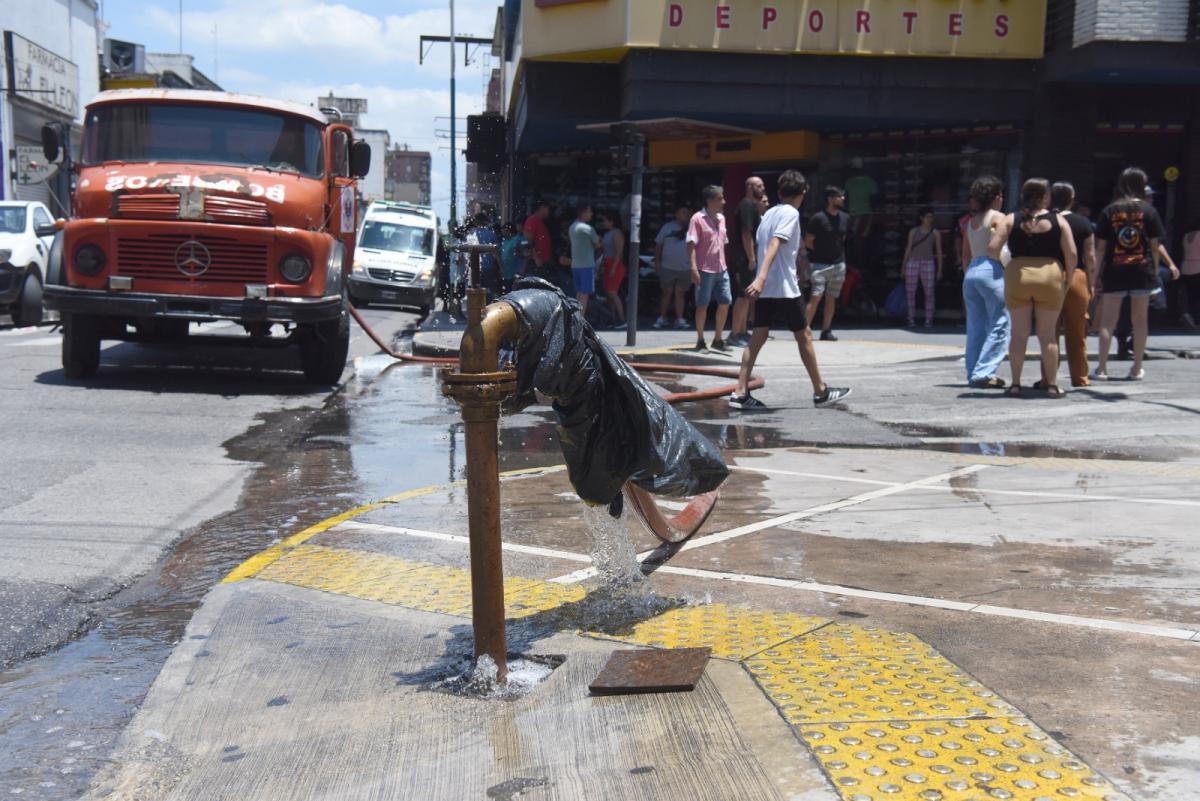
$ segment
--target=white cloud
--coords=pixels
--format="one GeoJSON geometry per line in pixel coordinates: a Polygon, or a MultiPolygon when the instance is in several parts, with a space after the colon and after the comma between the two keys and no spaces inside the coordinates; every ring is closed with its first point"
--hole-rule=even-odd
{"type": "MultiPolygon", "coordinates": [[[[218,31],[221,49],[249,53],[302,55],[309,59],[321,61],[351,58],[368,70],[383,64],[415,64],[418,60],[420,34],[446,35],[449,31],[449,13],[446,7],[421,9],[404,14],[379,17],[342,4],[311,0],[257,0],[252,3],[225,0],[216,11],[184,11],[184,35],[188,41],[209,41],[215,26],[218,31]]],[[[456,5],[455,30],[463,35],[490,36],[494,29],[497,0],[459,0],[456,5]]],[[[148,11],[154,23],[165,32],[177,32],[179,23],[177,15],[157,6],[151,6],[148,11]]]]}

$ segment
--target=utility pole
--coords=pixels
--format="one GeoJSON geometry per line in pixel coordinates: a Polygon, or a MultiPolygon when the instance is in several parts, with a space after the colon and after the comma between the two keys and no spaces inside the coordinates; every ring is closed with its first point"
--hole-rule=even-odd
{"type": "Polygon", "coordinates": [[[181,56],[183,53],[183,0],[179,0],[178,6],[179,10],[178,14],[179,20],[179,45],[178,52],[181,56]]]}
{"type": "Polygon", "coordinates": [[[456,94],[455,23],[455,0],[449,0],[450,12],[450,33],[449,37],[450,51],[450,128],[451,150],[450,177],[450,208],[449,233],[452,238],[457,227],[457,159],[458,155],[457,146],[456,94]]]}

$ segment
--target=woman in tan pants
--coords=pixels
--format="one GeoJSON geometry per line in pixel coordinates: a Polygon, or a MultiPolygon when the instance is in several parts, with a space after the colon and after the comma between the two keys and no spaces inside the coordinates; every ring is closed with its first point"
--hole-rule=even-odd
{"type": "Polygon", "coordinates": [[[1071,183],[1057,182],[1051,188],[1052,207],[1060,212],[1070,228],[1078,256],[1077,268],[1071,273],[1062,314],[1062,327],[1064,332],[1070,380],[1073,387],[1089,386],[1088,372],[1087,341],[1089,321],[1088,308],[1093,297],[1092,288],[1096,278],[1095,239],[1091,223],[1086,217],[1071,210],[1075,201],[1075,190],[1071,183]]]}
{"type": "Polygon", "coordinates": [[[1057,324],[1064,302],[1068,278],[1076,266],[1077,254],[1068,224],[1062,215],[1047,210],[1050,202],[1050,185],[1046,179],[1032,178],[1022,186],[1020,211],[1008,215],[999,223],[989,245],[989,255],[999,260],[1002,247],[1007,243],[1012,257],[1005,269],[1005,301],[1012,319],[1012,336],[1009,349],[1012,383],[1006,394],[1018,398],[1023,392],[1020,382],[1028,339],[1032,329],[1036,331],[1041,346],[1042,384],[1049,396],[1057,398],[1065,396],[1056,382],[1059,358],[1057,324]]]}

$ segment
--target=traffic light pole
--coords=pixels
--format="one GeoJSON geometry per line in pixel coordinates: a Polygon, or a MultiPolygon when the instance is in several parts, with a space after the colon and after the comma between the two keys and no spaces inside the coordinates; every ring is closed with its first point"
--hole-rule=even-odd
{"type": "Polygon", "coordinates": [[[642,189],[644,150],[644,135],[635,132],[630,137],[631,194],[630,217],[628,279],[626,306],[626,346],[635,346],[637,341],[639,284],[640,280],[640,237],[642,202],[642,189]]]}

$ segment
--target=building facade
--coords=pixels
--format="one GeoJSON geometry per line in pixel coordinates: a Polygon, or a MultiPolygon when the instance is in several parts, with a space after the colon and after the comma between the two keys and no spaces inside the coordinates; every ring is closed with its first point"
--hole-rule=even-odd
{"type": "Polygon", "coordinates": [[[385,199],[406,202],[427,206],[431,204],[430,176],[431,172],[431,154],[426,151],[418,151],[410,150],[407,145],[398,145],[386,154],[385,170],[386,174],[385,199]]]}
{"type": "Polygon", "coordinates": [[[45,123],[61,123],[72,131],[71,142],[77,143],[85,105],[100,89],[97,5],[93,0],[6,0],[0,7],[0,27],[3,31],[3,93],[0,106],[0,198],[45,201],[55,215],[68,215],[68,176],[57,170],[57,165],[47,165],[41,153],[41,129],[45,123]]]}
{"type": "Polygon", "coordinates": [[[1002,177],[1014,198],[1021,179],[1034,174],[1072,181],[1096,211],[1109,199],[1117,172],[1138,163],[1154,176],[1157,200],[1175,238],[1200,208],[1200,53],[1197,0],[970,0],[913,0],[901,5],[855,0],[508,0],[500,33],[506,61],[505,101],[512,166],[507,177],[510,214],[518,217],[538,195],[567,208],[582,200],[617,209],[627,206],[628,176],[613,164],[609,125],[632,121],[648,139],[642,241],[647,243],[678,201],[698,206],[700,187],[716,182],[736,201],[748,174],[763,175],[772,194],[774,176],[787,167],[802,168],[816,187],[845,186],[856,229],[850,255],[871,282],[885,290],[898,278],[905,236],[920,207],[932,205],[950,246],[971,180],[986,172],[1002,177]]]}

